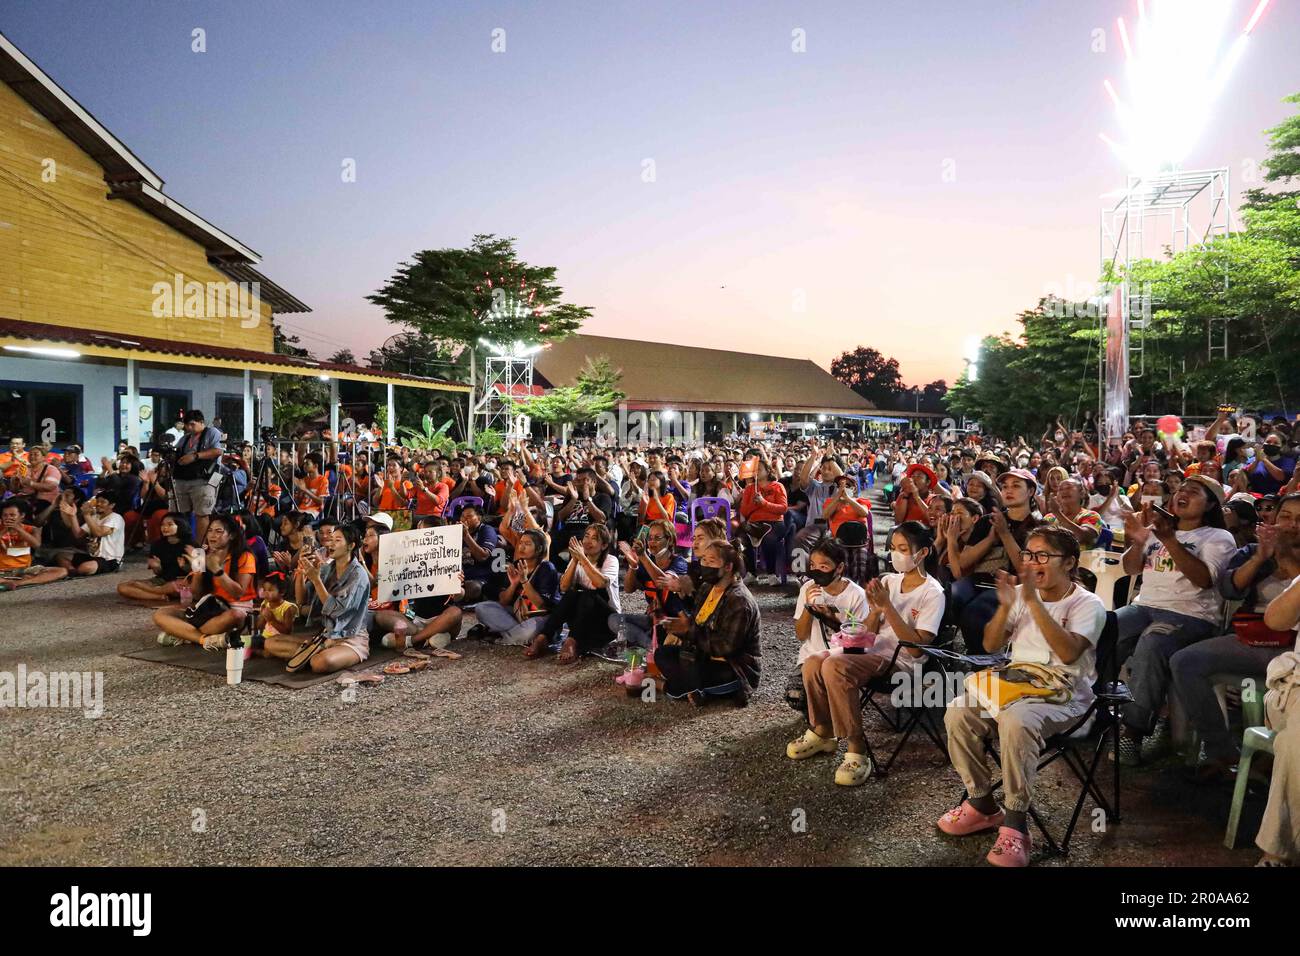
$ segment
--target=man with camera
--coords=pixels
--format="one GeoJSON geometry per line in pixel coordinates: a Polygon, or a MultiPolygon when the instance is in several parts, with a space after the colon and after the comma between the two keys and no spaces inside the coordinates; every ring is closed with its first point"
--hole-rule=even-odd
{"type": "Polygon", "coordinates": [[[219,433],[205,424],[204,414],[200,411],[192,409],[183,414],[184,432],[174,449],[173,485],[177,511],[183,514],[192,514],[196,517],[195,540],[200,542],[204,540],[209,519],[215,508],[219,479],[214,482],[218,461],[223,453],[219,433]]]}

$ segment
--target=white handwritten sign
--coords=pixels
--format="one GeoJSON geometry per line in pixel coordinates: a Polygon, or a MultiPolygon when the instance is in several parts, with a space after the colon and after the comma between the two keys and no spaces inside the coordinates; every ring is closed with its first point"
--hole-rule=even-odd
{"type": "Polygon", "coordinates": [[[457,574],[462,570],[462,526],[457,523],[452,525],[383,534],[380,538],[377,590],[378,601],[384,602],[455,593],[461,589],[457,574]]]}

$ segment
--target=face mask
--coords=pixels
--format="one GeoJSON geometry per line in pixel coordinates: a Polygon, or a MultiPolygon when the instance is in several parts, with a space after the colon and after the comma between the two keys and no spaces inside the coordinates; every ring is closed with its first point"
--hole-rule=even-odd
{"type": "Polygon", "coordinates": [[[808,573],[808,578],[820,587],[825,587],[831,583],[836,577],[836,573],[831,571],[811,570],[808,573]]]}
{"type": "Polygon", "coordinates": [[[891,563],[895,571],[902,573],[908,573],[916,567],[917,562],[915,555],[905,554],[895,550],[891,552],[891,563]]]}
{"type": "Polygon", "coordinates": [[[699,572],[701,581],[706,584],[713,585],[720,581],[723,573],[723,569],[717,567],[701,566],[699,572]]]}

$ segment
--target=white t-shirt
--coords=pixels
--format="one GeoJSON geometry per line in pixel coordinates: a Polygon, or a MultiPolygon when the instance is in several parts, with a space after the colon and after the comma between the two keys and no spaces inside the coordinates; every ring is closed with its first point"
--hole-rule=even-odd
{"type": "MultiPolygon", "coordinates": [[[[616,613],[621,613],[621,604],[619,586],[619,562],[616,556],[606,553],[600,565],[600,572],[608,583],[606,590],[610,604],[616,613]]],[[[594,586],[583,565],[579,563],[576,568],[575,576],[580,586],[590,589],[594,586]]]]}
{"type": "MultiPolygon", "coordinates": [[[[927,576],[923,584],[905,593],[901,590],[905,575],[900,573],[890,573],[879,578],[887,589],[891,602],[904,620],[908,622],[914,630],[938,634],[945,611],[946,599],[942,586],[935,578],[927,576]]],[[[870,652],[888,657],[892,656],[899,640],[887,618],[882,618],[875,643],[870,652]]],[[[914,666],[919,666],[922,659],[912,657],[901,652],[898,660],[900,664],[910,659],[914,666]]]]}
{"type": "MultiPolygon", "coordinates": [[[[121,515],[114,512],[98,520],[100,524],[110,529],[110,534],[99,538],[98,557],[106,561],[119,561],[123,559],[125,550],[124,533],[124,520],[121,515]]],[[[83,527],[83,531],[89,536],[91,532],[88,525],[83,527]]]]}
{"type": "MultiPolygon", "coordinates": [[[[865,592],[860,585],[843,578],[846,585],[838,595],[822,590],[822,602],[838,609],[842,621],[850,611],[859,622],[866,619],[868,608],[865,592]]],[[[798,664],[802,665],[809,657],[830,650],[829,639],[832,635],[817,617],[813,617],[810,634],[807,640],[800,642],[798,664]]],[[[800,589],[794,614],[796,620],[802,616],[807,606],[807,596],[814,583],[810,580],[804,582],[800,589]]]]}
{"type": "MultiPolygon", "coordinates": [[[[1096,646],[1106,623],[1106,608],[1099,597],[1076,584],[1066,596],[1055,602],[1042,601],[1049,616],[1064,629],[1088,639],[1089,647],[1072,664],[1065,664],[1052,648],[1023,601],[1018,599],[1008,619],[1009,638],[1012,662],[1030,662],[1050,666],[1071,676],[1073,680],[1073,702],[1087,707],[1093,697],[1092,686],[1096,679],[1096,646]]],[[[1022,586],[1017,588],[1018,595],[1024,593],[1022,586]]]]}
{"type": "Polygon", "coordinates": [[[1209,588],[1197,588],[1177,569],[1167,549],[1153,536],[1145,547],[1141,590],[1134,603],[1143,606],[1162,609],[1209,621],[1218,621],[1222,608],[1222,600],[1214,584],[1237,550],[1233,535],[1225,529],[1203,527],[1190,531],[1176,531],[1176,538],[1182,546],[1206,565],[1212,582],[1209,588]]]}

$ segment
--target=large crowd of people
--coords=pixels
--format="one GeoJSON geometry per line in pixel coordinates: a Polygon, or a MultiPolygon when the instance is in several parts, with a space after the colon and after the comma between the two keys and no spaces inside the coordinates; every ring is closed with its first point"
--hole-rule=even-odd
{"type": "Polygon", "coordinates": [[[1140,419],[1121,440],[1107,445],[1056,420],[1037,442],[969,433],[905,431],[826,439],[728,437],[662,447],[613,447],[596,438],[567,443],[517,442],[494,452],[439,452],[384,445],[372,431],[357,441],[225,446],[225,437],[195,410],[145,456],[129,446],[95,470],[75,445],[55,450],[14,437],[1,460],[0,591],[121,572],[120,596],[150,605],[159,643],[226,649],[234,633],[249,632],[248,650],[321,675],[357,666],[377,648],[443,650],[460,637],[518,646],[523,658],[569,665],[590,654],[628,662],[628,671],[677,700],[748,702],[763,679],[789,671],[783,697],[805,723],[786,751],[796,761],[845,750],[832,778],[837,785],[861,786],[874,770],[863,718],[863,693],[896,673],[918,672],[935,643],[999,660],[1008,696],[996,711],[971,695],[954,695],[943,719],[952,766],[966,797],[936,822],[949,836],[990,833],[989,863],[1023,867],[1033,850],[1028,820],[1043,743],[1087,713],[1098,679],[1098,646],[1112,610],[1116,658],[1130,694],[1115,759],[1128,766],[1150,765],[1173,748],[1173,720],[1184,714],[1200,758],[1194,774],[1210,786],[1230,781],[1239,755],[1222,700],[1266,690],[1266,719],[1277,732],[1268,808],[1257,840],[1268,866],[1300,863],[1300,659],[1293,648],[1300,617],[1300,468],[1292,426],[1280,418],[1244,435],[1227,409],[1193,434],[1165,435],[1140,419]],[[389,603],[377,593],[378,553],[383,535],[456,522],[463,528],[463,564],[457,593],[389,603]],[[764,662],[756,588],[781,588],[794,577],[787,662],[764,662]],[[1107,602],[1095,593],[1097,557],[1110,554],[1123,573],[1107,602]],[[147,576],[121,573],[135,551],[147,576]],[[1035,675],[1033,682],[1011,687],[1010,673],[1035,675]]]}

